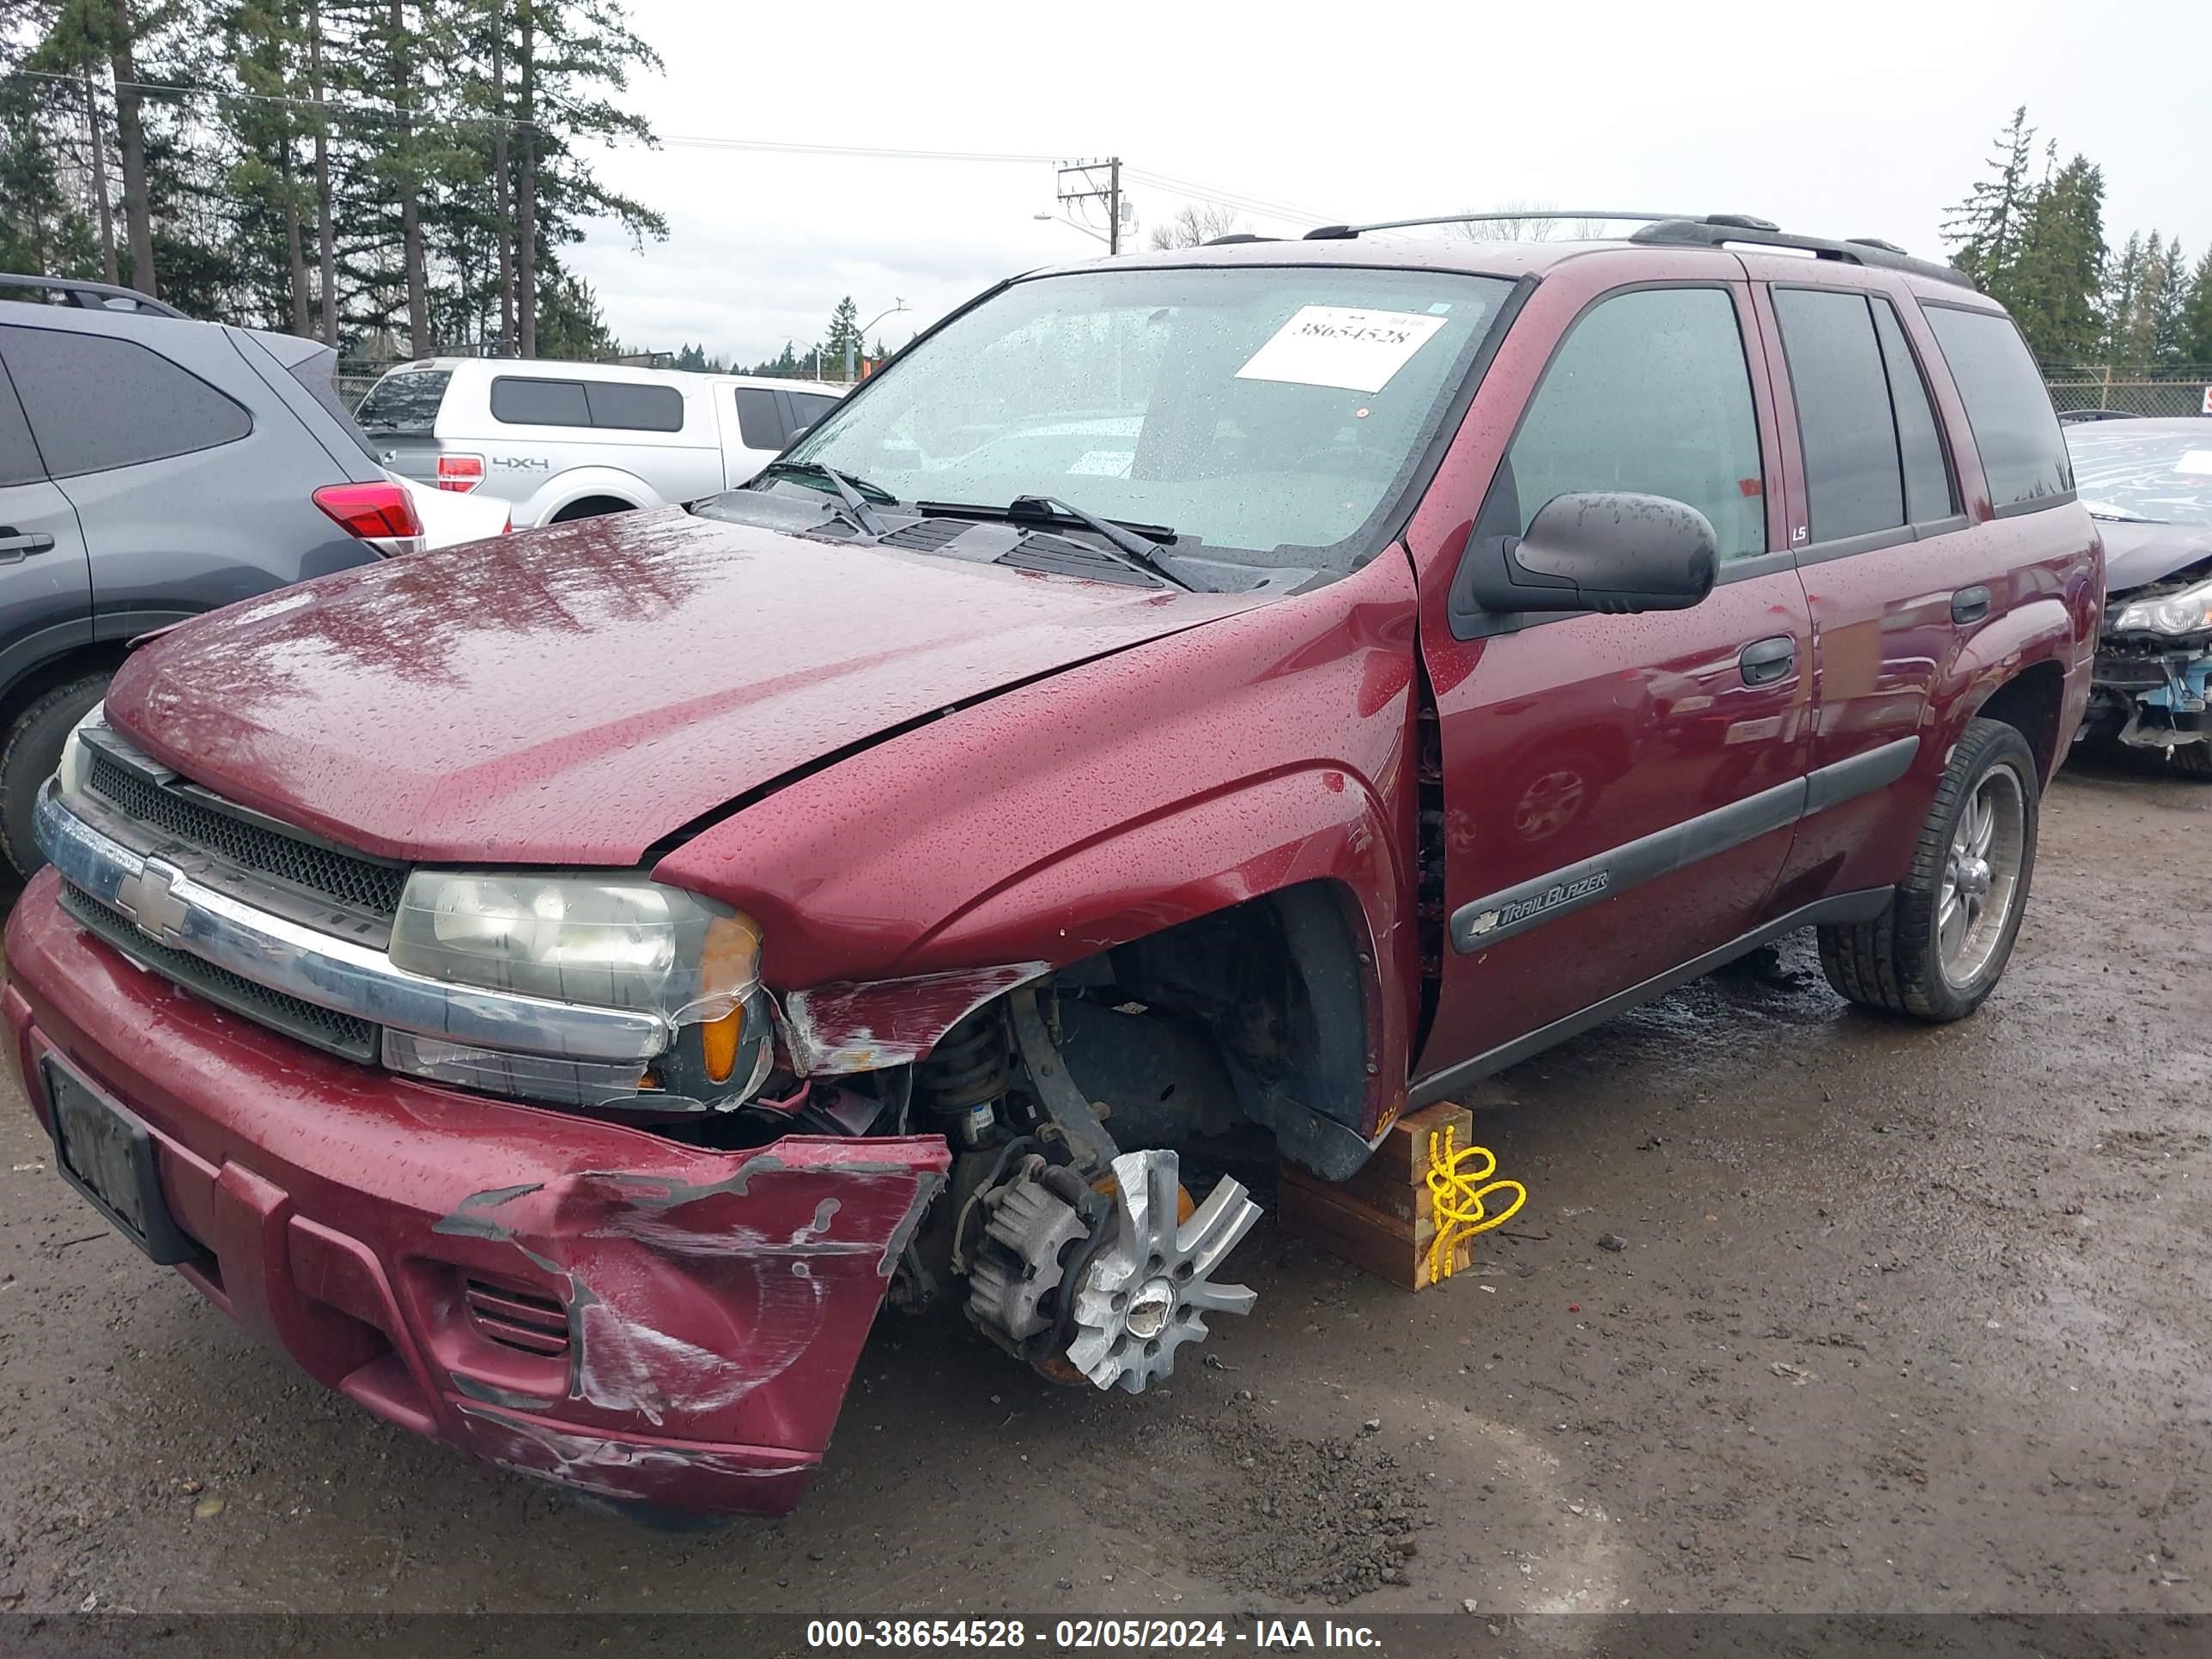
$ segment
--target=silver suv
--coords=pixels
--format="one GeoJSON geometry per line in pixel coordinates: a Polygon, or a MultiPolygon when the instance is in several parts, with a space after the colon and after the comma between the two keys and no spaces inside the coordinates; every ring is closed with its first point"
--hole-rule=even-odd
{"type": "Polygon", "coordinates": [[[843,388],[830,385],[599,364],[433,357],[388,370],[364,398],[356,416],[392,471],[445,490],[494,495],[508,502],[516,529],[623,511],[700,500],[744,483],[836,403],[843,388]]]}
{"type": "Polygon", "coordinates": [[[227,604],[421,544],[424,526],[404,487],[386,475],[332,390],[333,352],[312,340],[190,319],[160,301],[112,285],[0,275],[0,850],[27,877],[44,863],[31,827],[38,787],[55,771],[67,733],[100,699],[132,638],[227,604]]]}

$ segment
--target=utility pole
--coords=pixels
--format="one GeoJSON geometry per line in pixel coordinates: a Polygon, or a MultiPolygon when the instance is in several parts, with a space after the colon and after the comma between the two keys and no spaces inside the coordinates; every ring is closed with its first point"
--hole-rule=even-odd
{"type": "Polygon", "coordinates": [[[1125,208],[1121,183],[1121,159],[1115,155],[1103,161],[1064,164],[1056,170],[1059,185],[1058,199],[1063,205],[1095,199],[1105,201],[1109,222],[1106,238],[1110,255],[1119,255],[1125,208]],[[1103,171],[1106,180],[1102,188],[1097,176],[1103,171]]]}

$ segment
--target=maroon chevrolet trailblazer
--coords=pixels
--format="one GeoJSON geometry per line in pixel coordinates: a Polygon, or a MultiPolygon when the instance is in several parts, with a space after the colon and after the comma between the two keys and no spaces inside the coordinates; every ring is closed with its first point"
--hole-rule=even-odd
{"type": "Polygon", "coordinates": [[[923,335],[741,491],[346,572],[207,615],[140,647],[74,736],[37,809],[45,870],[9,922],[4,1004],[15,1053],[64,1178],[131,1240],[369,1411],[519,1472],[649,1510],[781,1513],[799,1500],[878,1310],[950,1300],[1009,1355],[1070,1383],[1141,1391],[1254,1295],[1230,1278],[1257,1207],[1233,1178],[1187,1194],[1177,1156],[1236,1130],[1329,1180],[1352,1174],[1395,1118],[1788,932],[1809,927],[1844,998],[1923,1022],[1970,1015],[2002,975],[2030,892],[2041,792],[2083,714],[2103,599],[2102,553],[2045,391],[2013,322],[1955,272],[1875,241],[1799,237],[1747,216],[1626,218],[1619,240],[1486,246],[1356,226],[1035,273],[1000,285],[923,335]]]}

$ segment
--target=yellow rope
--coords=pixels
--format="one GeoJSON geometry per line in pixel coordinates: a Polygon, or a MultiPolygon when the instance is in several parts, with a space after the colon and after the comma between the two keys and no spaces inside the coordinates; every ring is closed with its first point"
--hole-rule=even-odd
{"type": "Polygon", "coordinates": [[[1430,1191],[1436,1231],[1430,1250],[1430,1280],[1451,1276],[1459,1244],[1475,1235],[1502,1225],[1525,1204],[1528,1194],[1522,1183],[1510,1179],[1491,1180],[1497,1169],[1497,1158],[1486,1148],[1471,1144],[1454,1151],[1454,1129],[1449,1126],[1429,1135],[1429,1167],[1425,1176],[1430,1191]],[[1514,1195],[1511,1204],[1496,1215],[1488,1214],[1484,1200],[1491,1194],[1510,1188],[1514,1195]],[[1474,1160],[1480,1160],[1480,1168],[1463,1167],[1474,1160]]]}

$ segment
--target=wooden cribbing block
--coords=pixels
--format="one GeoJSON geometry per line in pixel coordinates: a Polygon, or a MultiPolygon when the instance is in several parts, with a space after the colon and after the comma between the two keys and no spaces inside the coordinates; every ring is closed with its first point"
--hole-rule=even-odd
{"type": "MultiPolygon", "coordinates": [[[[1400,1118],[1367,1164],[1347,1182],[1328,1183],[1285,1160],[1279,1170],[1277,1222],[1285,1231],[1405,1288],[1418,1290],[1431,1282],[1430,1257],[1436,1231],[1427,1181],[1430,1136],[1450,1128],[1455,1148],[1466,1146],[1472,1133],[1471,1114],[1463,1107],[1447,1101],[1400,1118]]],[[[1453,1271],[1463,1270],[1469,1263],[1472,1240],[1462,1240],[1454,1251],[1453,1271]]]]}

